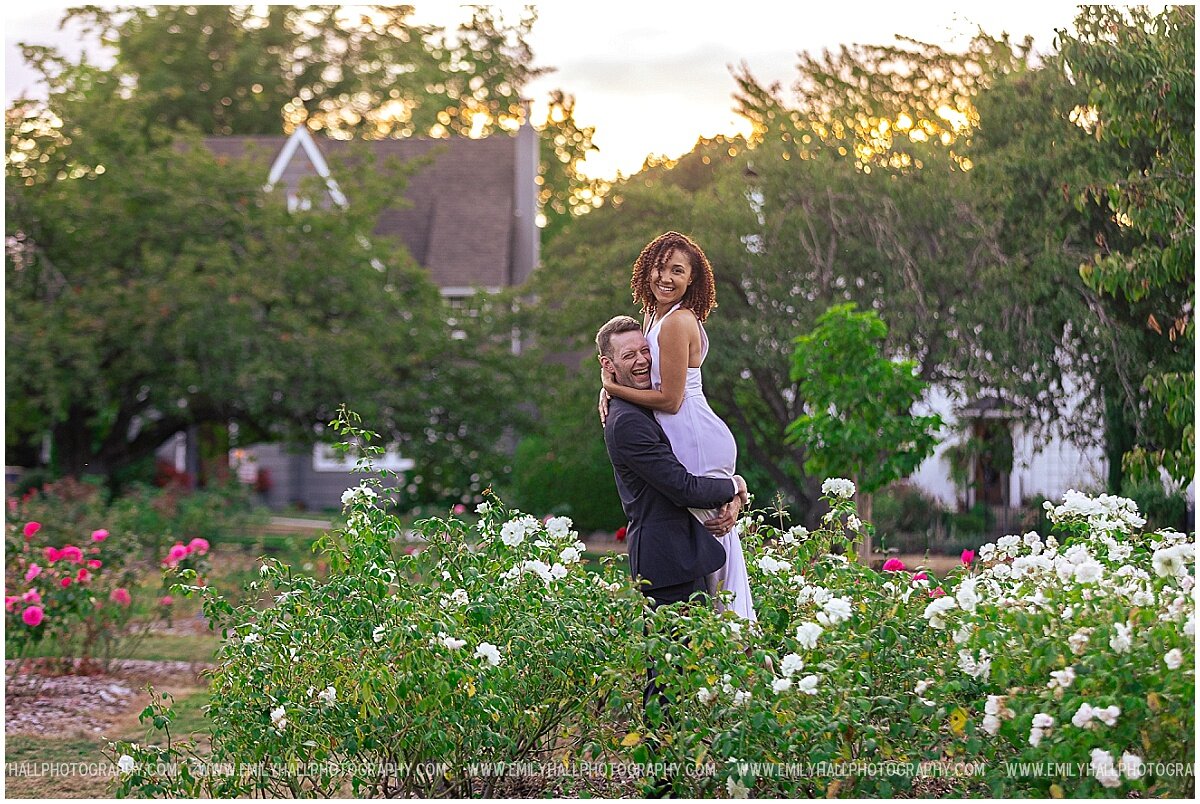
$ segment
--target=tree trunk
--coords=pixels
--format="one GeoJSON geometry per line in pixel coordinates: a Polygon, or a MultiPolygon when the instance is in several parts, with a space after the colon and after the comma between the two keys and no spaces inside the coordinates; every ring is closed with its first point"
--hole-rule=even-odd
{"type": "Polygon", "coordinates": [[[229,454],[229,426],[227,422],[203,422],[197,426],[197,442],[200,461],[197,482],[198,487],[203,488],[227,483],[230,477],[229,454]]]}
{"type": "Polygon", "coordinates": [[[99,459],[92,448],[92,435],[86,424],[86,413],[72,408],[66,421],[55,424],[52,429],[51,436],[52,447],[50,464],[54,472],[65,476],[80,478],[86,475],[107,475],[109,467],[99,459]]]}
{"type": "Polygon", "coordinates": [[[1104,397],[1105,416],[1104,425],[1104,446],[1106,458],[1108,462],[1107,480],[1108,492],[1112,494],[1120,494],[1123,485],[1124,475],[1121,458],[1136,444],[1136,431],[1126,412],[1121,394],[1105,392],[1104,397]]]}
{"type": "Polygon", "coordinates": [[[864,525],[859,531],[854,548],[858,560],[863,566],[870,567],[871,563],[873,546],[871,537],[864,524],[872,521],[872,495],[856,491],[856,500],[858,512],[858,516],[864,525]]]}

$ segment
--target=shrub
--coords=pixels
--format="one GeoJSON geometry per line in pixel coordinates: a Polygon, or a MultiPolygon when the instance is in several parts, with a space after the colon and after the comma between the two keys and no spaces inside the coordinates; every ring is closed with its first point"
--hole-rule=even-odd
{"type": "Polygon", "coordinates": [[[1169,492],[1162,482],[1156,479],[1147,479],[1139,482],[1128,480],[1121,492],[1123,496],[1133,499],[1138,503],[1139,510],[1144,513],[1151,527],[1185,529],[1192,523],[1187,522],[1188,500],[1181,490],[1169,492]]]}
{"type": "MultiPolygon", "coordinates": [[[[678,795],[889,796],[908,791],[924,772],[956,762],[970,774],[953,781],[959,795],[1182,796],[1192,780],[1178,772],[1191,756],[1194,727],[1194,538],[1169,531],[1149,532],[1129,499],[1069,493],[1048,512],[1056,533],[1003,537],[939,582],[892,561],[881,573],[850,560],[860,529],[849,481],[826,481],[827,512],[817,530],[776,527],[760,512],[740,521],[759,618],[756,626],[707,606],[666,607],[651,613],[611,558],[591,575],[578,562],[580,547],[566,519],[540,521],[491,501],[480,508],[476,526],[454,518],[421,521],[422,550],[402,549],[402,524],[379,506],[372,481],[347,492],[348,524],[323,540],[331,576],[320,582],[267,559],[254,588],[275,595],[266,610],[234,605],[197,586],[211,621],[226,635],[211,692],[211,747],[173,741],[166,747],[109,746],[122,765],[118,795],[238,796],[251,795],[494,795],[493,776],[477,776],[475,762],[615,760],[653,772],[678,795]],[[639,714],[646,657],[656,666],[663,698],[639,714]],[[249,765],[260,772],[233,777],[199,774],[194,762],[249,765]]],[[[147,719],[169,729],[170,708],[163,701],[147,709],[147,719]]]]}
{"type": "Polygon", "coordinates": [[[900,481],[891,484],[876,494],[873,499],[873,521],[880,538],[880,549],[896,548],[901,552],[922,552],[926,549],[929,535],[936,530],[944,510],[938,501],[910,482],[900,481]]]}
{"type": "Polygon", "coordinates": [[[517,448],[514,463],[512,495],[517,505],[526,510],[570,516],[582,532],[613,531],[627,522],[616,489],[612,470],[598,426],[594,426],[593,438],[588,442],[552,442],[548,437],[530,436],[522,439],[517,448]]]}
{"type": "Polygon", "coordinates": [[[133,598],[129,590],[136,588],[145,569],[126,563],[131,551],[121,543],[124,537],[99,528],[91,532],[44,527],[37,521],[9,522],[6,528],[6,656],[25,659],[36,652],[67,659],[99,659],[106,664],[129,647],[135,636],[126,631],[131,618],[133,598]]]}
{"type": "Polygon", "coordinates": [[[824,796],[889,796],[909,787],[924,767],[957,761],[971,776],[958,779],[961,793],[1003,796],[1180,796],[1190,789],[1194,726],[1194,538],[1169,531],[1143,534],[1136,506],[1126,499],[1070,493],[1050,513],[1059,537],[1004,536],[936,587],[894,564],[877,574],[830,552],[830,546],[847,548],[857,524],[851,502],[836,498],[820,532],[782,531],[755,520],[742,541],[758,558],[749,565],[760,621],[756,630],[731,617],[697,607],[674,623],[675,637],[652,640],[672,718],[659,719],[637,742],[629,758],[641,762],[655,756],[677,770],[673,792],[689,795],[824,796]]]}
{"type": "MultiPolygon", "coordinates": [[[[233,606],[213,590],[184,583],[181,592],[203,595],[209,621],[227,637],[219,652],[210,694],[211,747],[173,743],[167,749],[117,744],[113,750],[136,758],[138,769],[120,778],[120,795],[335,795],[349,789],[356,795],[489,795],[491,779],[471,775],[471,762],[520,762],[594,739],[592,711],[614,687],[629,687],[627,624],[638,616],[642,601],[610,558],[594,574],[580,566],[584,548],[565,517],[541,521],[493,502],[481,504],[476,528],[456,518],[419,521],[420,549],[404,549],[404,523],[380,506],[380,481],[371,478],[345,495],[346,527],[326,535],[319,546],[331,565],[326,581],[300,575],[273,559],[264,559],[260,579],[250,584],[250,599],[269,592],[275,603],[260,611],[251,604],[233,606]],[[193,775],[188,769],[190,761],[265,764],[264,772],[246,777],[193,775]],[[288,769],[287,763],[324,763],[314,776],[288,769]],[[176,774],[158,772],[173,763],[176,774]]],[[[169,720],[165,705],[154,717],[169,720]]]]}

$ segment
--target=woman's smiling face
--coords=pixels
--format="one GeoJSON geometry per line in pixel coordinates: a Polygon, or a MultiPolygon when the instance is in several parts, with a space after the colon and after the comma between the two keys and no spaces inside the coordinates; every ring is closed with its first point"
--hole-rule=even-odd
{"type": "Polygon", "coordinates": [[[689,255],[682,249],[676,248],[667,257],[663,264],[654,269],[650,278],[650,284],[658,309],[664,312],[683,298],[694,277],[694,270],[689,255]]]}

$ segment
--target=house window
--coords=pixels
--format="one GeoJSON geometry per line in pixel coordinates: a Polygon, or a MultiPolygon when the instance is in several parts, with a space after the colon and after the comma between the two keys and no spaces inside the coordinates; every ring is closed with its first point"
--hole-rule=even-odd
{"type": "Polygon", "coordinates": [[[478,310],[473,303],[474,291],[470,289],[456,288],[445,288],[441,292],[449,310],[447,323],[451,328],[451,337],[457,340],[464,340],[467,336],[466,331],[460,327],[470,318],[478,317],[478,310]]]}
{"type": "MultiPolygon", "coordinates": [[[[331,444],[316,444],[313,450],[313,471],[318,472],[349,472],[355,469],[358,457],[348,454],[344,456],[336,451],[331,444]]],[[[390,445],[382,457],[372,457],[371,462],[374,469],[385,469],[396,473],[408,471],[415,467],[415,462],[411,459],[402,457],[396,445],[390,445]]]]}

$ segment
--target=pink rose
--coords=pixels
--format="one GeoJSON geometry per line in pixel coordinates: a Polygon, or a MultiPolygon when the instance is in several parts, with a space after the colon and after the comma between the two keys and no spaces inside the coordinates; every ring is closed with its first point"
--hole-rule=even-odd
{"type": "Polygon", "coordinates": [[[28,603],[41,604],[41,596],[37,589],[29,589],[21,598],[22,601],[28,603]]]}
{"type": "Polygon", "coordinates": [[[41,623],[44,617],[44,613],[42,608],[38,606],[31,606],[22,613],[22,620],[30,627],[35,627],[41,623]]]}
{"type": "Polygon", "coordinates": [[[208,541],[205,538],[197,537],[191,540],[187,546],[189,552],[193,552],[199,555],[205,555],[208,551],[210,546],[208,541]]]}
{"type": "Polygon", "coordinates": [[[967,565],[971,564],[975,557],[975,551],[967,549],[962,552],[960,557],[962,564],[967,565]]]}
{"type": "Polygon", "coordinates": [[[88,568],[93,569],[98,569],[102,567],[103,563],[102,561],[96,559],[92,559],[87,561],[88,568]]]}
{"type": "Polygon", "coordinates": [[[169,606],[173,604],[173,598],[168,595],[160,598],[159,603],[164,606],[169,606]]]}
{"type": "Polygon", "coordinates": [[[62,588],[66,588],[70,586],[73,580],[69,577],[65,577],[60,580],[60,585],[62,588]]]}
{"type": "Polygon", "coordinates": [[[936,587],[928,592],[928,597],[939,597],[945,595],[945,591],[940,587],[936,587]]]}
{"type": "Polygon", "coordinates": [[[60,558],[63,560],[69,560],[75,563],[82,563],[84,559],[82,551],[79,547],[68,544],[63,547],[60,552],[60,558]]]}
{"type": "Polygon", "coordinates": [[[458,515],[465,513],[466,509],[465,505],[460,503],[453,506],[452,511],[453,514],[458,515]]]}
{"type": "Polygon", "coordinates": [[[900,559],[893,557],[885,561],[881,569],[886,572],[896,572],[905,570],[905,565],[900,559]]]}
{"type": "Polygon", "coordinates": [[[17,596],[5,596],[5,607],[7,612],[12,612],[16,603],[21,599],[17,596]]]}
{"type": "Polygon", "coordinates": [[[169,566],[173,566],[177,565],[179,561],[188,555],[188,548],[181,543],[177,543],[171,547],[167,557],[164,562],[169,566]]]}
{"type": "Polygon", "coordinates": [[[23,533],[26,540],[31,539],[42,527],[40,523],[35,521],[31,521],[24,526],[23,533]]]}
{"type": "Polygon", "coordinates": [[[92,541],[97,542],[101,542],[108,538],[109,532],[105,529],[98,529],[92,532],[91,537],[92,541]]]}
{"type": "Polygon", "coordinates": [[[88,570],[84,568],[80,568],[76,576],[76,581],[83,583],[90,579],[90,574],[88,570]]]}
{"type": "Polygon", "coordinates": [[[913,575],[911,580],[914,582],[924,580],[928,580],[928,575],[923,571],[917,573],[913,575]]]}
{"type": "Polygon", "coordinates": [[[56,547],[45,547],[45,555],[49,563],[54,563],[62,558],[62,554],[56,547]]]}
{"type": "Polygon", "coordinates": [[[35,563],[30,566],[24,577],[26,582],[30,582],[40,574],[43,569],[35,563]]]}
{"type": "Polygon", "coordinates": [[[131,595],[125,588],[119,587],[112,590],[110,594],[110,599],[123,606],[128,606],[131,602],[131,595]]]}

